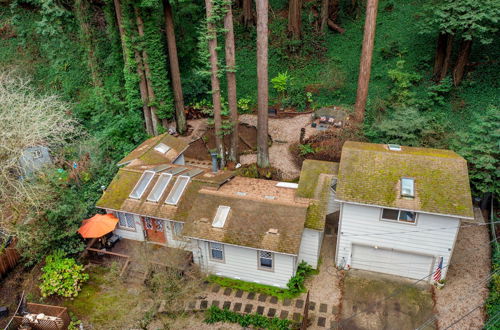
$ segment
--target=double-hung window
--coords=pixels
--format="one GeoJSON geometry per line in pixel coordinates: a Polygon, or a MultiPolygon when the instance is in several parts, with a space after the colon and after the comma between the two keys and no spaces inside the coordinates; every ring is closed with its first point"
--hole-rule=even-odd
{"type": "Polygon", "coordinates": [[[416,223],[416,212],[407,211],[401,210],[387,209],[383,209],[382,212],[382,220],[395,221],[408,223],[412,223],[412,224],[416,223]]]}
{"type": "Polygon", "coordinates": [[[135,222],[134,217],[132,214],[121,212],[115,212],[116,215],[119,220],[119,227],[125,228],[128,229],[135,230],[135,222]]]}
{"type": "Polygon", "coordinates": [[[224,261],[224,253],[223,244],[218,243],[210,242],[210,257],[212,260],[219,261],[224,261]]]}
{"type": "Polygon", "coordinates": [[[260,269],[271,270],[273,269],[273,254],[272,252],[264,251],[258,251],[259,263],[259,267],[260,269]]]}

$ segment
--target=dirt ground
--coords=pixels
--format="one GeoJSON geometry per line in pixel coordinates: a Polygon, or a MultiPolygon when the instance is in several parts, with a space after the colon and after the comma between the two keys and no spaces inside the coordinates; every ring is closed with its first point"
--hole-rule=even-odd
{"type": "MultiPolygon", "coordinates": [[[[460,228],[447,276],[446,283],[443,289],[435,291],[437,318],[438,325],[440,329],[444,329],[459,319],[475,307],[483,303],[488,295],[488,280],[490,273],[490,248],[488,232],[486,226],[473,226],[460,228]]],[[[458,323],[453,326],[452,330],[467,329],[481,329],[485,321],[484,308],[479,308],[458,323]]]]}

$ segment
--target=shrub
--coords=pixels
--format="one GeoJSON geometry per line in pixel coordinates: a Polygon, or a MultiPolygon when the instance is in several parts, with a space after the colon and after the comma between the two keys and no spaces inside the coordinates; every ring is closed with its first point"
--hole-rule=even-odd
{"type": "Polygon", "coordinates": [[[287,285],[291,293],[295,295],[299,295],[300,293],[305,292],[305,288],[304,283],[306,279],[312,275],[317,273],[317,270],[314,269],[303,260],[298,266],[297,270],[296,275],[292,277],[289,281],[287,285]]]}
{"type": "Polygon", "coordinates": [[[274,89],[280,94],[282,94],[286,92],[290,84],[291,80],[290,76],[287,71],[283,73],[280,73],[275,77],[271,79],[271,82],[274,89]]]}
{"type": "Polygon", "coordinates": [[[212,306],[207,310],[206,315],[205,322],[209,324],[220,322],[237,323],[245,328],[252,326],[253,328],[262,329],[281,330],[290,329],[291,325],[291,321],[286,319],[281,319],[276,317],[270,318],[257,314],[246,314],[246,315],[233,312],[227,309],[221,309],[215,306],[212,306]]]}
{"type": "Polygon", "coordinates": [[[500,313],[500,274],[497,272],[500,271],[500,244],[497,242],[493,242],[493,247],[492,266],[493,274],[490,281],[490,290],[488,299],[486,301],[486,311],[488,315],[488,321],[485,325],[485,329],[490,330],[496,329],[494,322],[490,322],[500,313]]]}
{"type": "Polygon", "coordinates": [[[89,275],[83,272],[84,267],[76,263],[75,259],[71,258],[65,258],[65,253],[61,251],[57,251],[46,257],[46,265],[42,268],[43,272],[41,279],[40,289],[43,297],[46,297],[55,294],[64,297],[76,297],[81,289],[81,284],[89,279],[89,275]]]}
{"type": "Polygon", "coordinates": [[[243,98],[238,99],[237,104],[238,111],[240,114],[244,114],[251,113],[252,111],[251,106],[252,108],[253,103],[251,99],[246,97],[241,97],[243,98]]]}
{"type": "Polygon", "coordinates": [[[309,154],[311,154],[315,152],[314,148],[310,145],[312,144],[299,144],[299,152],[301,156],[305,156],[309,154]]]}

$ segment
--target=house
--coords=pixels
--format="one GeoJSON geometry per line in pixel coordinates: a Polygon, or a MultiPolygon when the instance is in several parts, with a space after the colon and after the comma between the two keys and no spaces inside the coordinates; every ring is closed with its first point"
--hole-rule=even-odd
{"type": "Polygon", "coordinates": [[[312,178],[298,184],[242,177],[238,177],[229,171],[213,171],[208,168],[188,165],[189,160],[178,161],[186,148],[171,136],[149,139],[121,161],[122,166],[96,206],[116,214],[119,220],[114,233],[124,238],[188,250],[193,253],[193,260],[205,272],[227,277],[285,288],[291,277],[295,275],[298,266],[303,260],[317,268],[328,204],[332,197],[331,185],[334,175],[319,173],[330,162],[318,167],[314,160],[304,168],[304,175],[312,178]],[[161,154],[167,147],[169,155],[168,159],[161,154]]]}
{"type": "Polygon", "coordinates": [[[345,142],[342,152],[336,190],[336,200],[340,205],[340,217],[336,253],[336,265],[342,268],[354,268],[402,276],[414,279],[430,280],[438,262],[442,257],[443,263],[442,278],[445,277],[461,222],[474,222],[474,216],[466,161],[453,151],[356,142],[345,142]]]}

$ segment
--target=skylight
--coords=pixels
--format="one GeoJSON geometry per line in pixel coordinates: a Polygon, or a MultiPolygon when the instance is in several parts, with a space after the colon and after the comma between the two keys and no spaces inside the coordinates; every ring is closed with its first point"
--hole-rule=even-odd
{"type": "Polygon", "coordinates": [[[190,180],[190,178],[186,176],[179,176],[176,181],[166,200],[165,201],[166,204],[175,205],[177,204],[181,197],[186,187],[190,180]]]}
{"type": "Polygon", "coordinates": [[[276,185],[276,187],[287,188],[296,189],[298,188],[298,184],[297,183],[283,182],[278,182],[276,185]]]}
{"type": "Polygon", "coordinates": [[[217,228],[223,228],[231,207],[227,206],[220,205],[217,210],[216,214],[212,223],[212,227],[217,228]]]}
{"type": "Polygon", "coordinates": [[[154,176],[154,172],[150,171],[145,171],[134,188],[129,196],[130,198],[139,199],[141,198],[144,192],[154,176]]]}
{"type": "Polygon", "coordinates": [[[168,173],[164,173],[159,176],[159,177],[155,185],[151,191],[147,198],[148,201],[153,202],[158,202],[158,201],[165,190],[173,175],[168,173]]]}
{"type": "Polygon", "coordinates": [[[410,178],[402,178],[401,181],[401,196],[406,197],[414,197],[414,179],[410,178]]]}
{"type": "Polygon", "coordinates": [[[401,151],[401,146],[397,144],[389,144],[387,145],[389,149],[389,150],[394,151],[401,151]]]}
{"type": "Polygon", "coordinates": [[[154,151],[155,150],[163,154],[167,153],[171,148],[165,144],[163,143],[159,143],[154,147],[154,151]]]}

